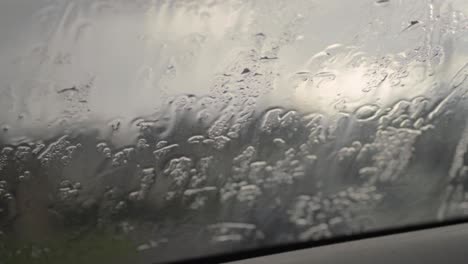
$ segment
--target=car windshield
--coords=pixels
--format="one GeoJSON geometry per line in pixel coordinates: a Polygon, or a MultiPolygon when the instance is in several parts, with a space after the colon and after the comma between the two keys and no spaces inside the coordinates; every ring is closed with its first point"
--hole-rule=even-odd
{"type": "Polygon", "coordinates": [[[466,94],[468,90],[468,3],[463,0],[354,0],[133,0],[0,0],[0,258],[2,263],[159,263],[309,241],[316,241],[423,223],[450,221],[468,215],[468,138],[466,94]]]}

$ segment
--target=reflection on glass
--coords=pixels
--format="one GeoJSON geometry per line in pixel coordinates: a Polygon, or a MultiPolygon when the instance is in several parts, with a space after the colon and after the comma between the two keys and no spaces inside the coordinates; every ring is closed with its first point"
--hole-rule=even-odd
{"type": "Polygon", "coordinates": [[[463,1],[422,0],[418,1],[342,1],[230,0],[122,1],[4,0],[0,4],[0,258],[8,263],[147,263],[167,261],[300,241],[308,241],[418,223],[445,220],[468,214],[467,167],[468,138],[466,93],[468,89],[468,35],[467,4],[463,1]]]}

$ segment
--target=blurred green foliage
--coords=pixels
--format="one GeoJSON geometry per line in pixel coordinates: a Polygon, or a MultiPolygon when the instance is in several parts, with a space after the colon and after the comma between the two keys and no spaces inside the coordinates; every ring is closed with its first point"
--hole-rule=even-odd
{"type": "Polygon", "coordinates": [[[57,239],[40,244],[21,244],[10,239],[3,239],[0,243],[0,264],[96,264],[111,263],[124,264],[138,262],[135,247],[130,241],[118,238],[107,233],[98,231],[81,236],[77,239],[57,239]]]}

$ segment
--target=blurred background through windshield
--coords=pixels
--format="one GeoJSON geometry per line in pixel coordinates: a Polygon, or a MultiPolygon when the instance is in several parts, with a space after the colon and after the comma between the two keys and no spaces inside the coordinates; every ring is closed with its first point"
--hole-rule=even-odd
{"type": "Polygon", "coordinates": [[[354,1],[282,0],[134,0],[1,0],[0,5],[0,263],[152,263],[287,243],[314,240],[418,223],[444,220],[468,214],[468,138],[466,94],[468,90],[468,3],[463,0],[358,0],[354,1]]]}

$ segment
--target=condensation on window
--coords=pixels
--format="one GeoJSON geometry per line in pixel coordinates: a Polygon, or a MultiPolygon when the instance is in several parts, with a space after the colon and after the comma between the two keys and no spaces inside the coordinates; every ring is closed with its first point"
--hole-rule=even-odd
{"type": "Polygon", "coordinates": [[[1,0],[0,5],[0,263],[156,263],[303,241],[313,241],[414,224],[448,220],[468,215],[468,135],[466,94],[468,90],[468,4],[464,1],[417,0],[413,1],[389,0],[324,1],[298,0],[81,0],[1,0]]]}

